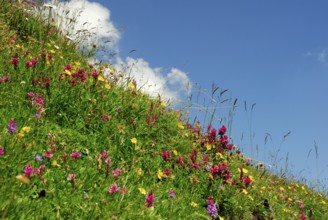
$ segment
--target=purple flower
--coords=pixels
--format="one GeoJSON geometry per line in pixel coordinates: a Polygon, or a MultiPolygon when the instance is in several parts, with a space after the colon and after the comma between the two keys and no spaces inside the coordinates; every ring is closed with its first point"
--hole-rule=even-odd
{"type": "Polygon", "coordinates": [[[143,204],[147,207],[153,207],[154,205],[154,203],[156,199],[153,194],[151,190],[146,197],[145,199],[146,199],[145,203],[143,204]]]}
{"type": "Polygon", "coordinates": [[[16,132],[17,126],[17,125],[14,119],[10,119],[10,121],[8,125],[8,130],[7,128],[8,133],[11,133],[12,134],[16,132]]]}
{"type": "Polygon", "coordinates": [[[215,217],[217,212],[217,208],[215,204],[214,198],[210,197],[211,198],[207,199],[207,205],[208,203],[207,210],[208,214],[213,218],[215,217]]]}
{"type": "Polygon", "coordinates": [[[77,151],[73,152],[69,155],[75,160],[80,157],[81,157],[81,154],[77,151]]]}
{"type": "Polygon", "coordinates": [[[34,173],[34,172],[33,168],[31,164],[29,164],[25,166],[24,172],[24,176],[28,177],[32,177],[34,173]]]}
{"type": "Polygon", "coordinates": [[[2,148],[0,148],[0,155],[4,155],[4,149],[2,148]]]}
{"type": "Polygon", "coordinates": [[[42,155],[36,154],[34,158],[35,160],[39,162],[43,161],[43,159],[42,155]]]}
{"type": "Polygon", "coordinates": [[[169,194],[170,198],[174,198],[175,197],[175,193],[173,189],[170,189],[169,194]]]}

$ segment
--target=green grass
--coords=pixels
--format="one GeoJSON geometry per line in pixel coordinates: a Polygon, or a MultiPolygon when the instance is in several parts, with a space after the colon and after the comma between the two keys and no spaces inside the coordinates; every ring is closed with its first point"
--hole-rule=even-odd
{"type": "Polygon", "coordinates": [[[328,219],[328,200],[324,195],[290,179],[279,178],[267,172],[265,164],[256,164],[239,152],[238,147],[223,143],[225,134],[220,135],[211,128],[202,131],[200,123],[188,124],[182,112],[173,110],[159,97],[155,99],[141,93],[125,75],[108,64],[93,66],[88,64],[85,58],[75,49],[79,46],[61,36],[60,31],[40,17],[31,15],[27,16],[21,6],[6,0],[1,0],[0,17],[0,135],[0,186],[0,219],[182,219],[211,219],[207,212],[209,198],[213,198],[217,211],[213,219],[301,219],[303,214],[308,219],[328,219]],[[152,207],[152,200],[147,203],[145,198],[151,191],[156,199],[152,207]],[[12,118],[18,127],[8,132],[8,125],[12,118]],[[27,165],[33,166],[34,174],[28,173],[27,165]],[[169,193],[172,188],[176,196],[172,198],[169,193]],[[35,60],[39,63],[34,65],[26,62],[35,60]],[[78,151],[76,160],[70,155],[78,151]],[[19,59],[17,64],[12,63],[13,58],[19,59]],[[42,161],[36,160],[37,155],[43,157],[42,161]],[[70,174],[76,174],[75,178],[68,179],[70,174]],[[38,170],[42,165],[46,165],[43,171],[38,170]],[[110,74],[104,75],[109,70],[110,74]]]}

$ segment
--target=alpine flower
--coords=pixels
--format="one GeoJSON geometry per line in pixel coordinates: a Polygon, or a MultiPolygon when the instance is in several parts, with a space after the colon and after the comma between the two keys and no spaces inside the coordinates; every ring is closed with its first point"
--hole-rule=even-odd
{"type": "Polygon", "coordinates": [[[7,132],[12,134],[16,132],[17,126],[17,125],[14,119],[10,119],[10,121],[8,125],[7,132]]]}
{"type": "Polygon", "coordinates": [[[117,184],[113,183],[115,184],[113,184],[109,187],[108,192],[111,194],[115,193],[119,191],[119,186],[118,188],[117,184]]]}
{"type": "Polygon", "coordinates": [[[24,176],[28,177],[32,177],[34,173],[34,171],[31,164],[29,164],[25,166],[24,175],[24,176]]]}
{"type": "Polygon", "coordinates": [[[81,157],[81,154],[77,151],[73,152],[69,155],[75,160],[76,160],[76,159],[81,157]]]}
{"type": "Polygon", "coordinates": [[[0,148],[0,155],[4,155],[4,149],[2,148],[0,148]]]}
{"type": "Polygon", "coordinates": [[[153,207],[154,205],[154,203],[156,199],[153,194],[151,190],[146,197],[145,200],[146,200],[144,204],[146,207],[153,207]]]}

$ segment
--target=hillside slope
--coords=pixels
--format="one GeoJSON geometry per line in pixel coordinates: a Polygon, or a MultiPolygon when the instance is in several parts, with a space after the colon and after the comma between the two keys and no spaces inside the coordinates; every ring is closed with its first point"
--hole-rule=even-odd
{"type": "Polygon", "coordinates": [[[206,131],[202,131],[200,123],[189,124],[181,112],[173,110],[159,97],[155,99],[141,93],[138,88],[137,82],[108,64],[100,65],[89,65],[84,57],[76,51],[77,45],[69,39],[62,36],[55,26],[40,17],[34,17],[27,3],[15,4],[7,0],[1,0],[0,17],[0,207],[0,219],[134,219],[138,218],[149,219],[328,219],[328,201],[324,196],[299,183],[276,177],[267,172],[264,164],[255,164],[241,153],[236,146],[229,144],[225,126],[214,128],[209,125],[206,131]]]}

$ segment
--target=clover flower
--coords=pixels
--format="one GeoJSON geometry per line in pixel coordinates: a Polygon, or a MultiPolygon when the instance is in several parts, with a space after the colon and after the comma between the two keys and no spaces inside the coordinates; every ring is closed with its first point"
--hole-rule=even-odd
{"type": "Polygon", "coordinates": [[[75,160],[76,160],[76,159],[81,157],[81,154],[77,151],[73,152],[69,155],[75,160]]]}
{"type": "Polygon", "coordinates": [[[214,216],[215,218],[217,212],[217,208],[215,204],[214,198],[211,197],[207,199],[207,211],[210,216],[214,219],[214,216]]]}
{"type": "Polygon", "coordinates": [[[175,193],[173,189],[171,189],[170,188],[169,193],[170,198],[174,198],[175,197],[175,193]]]}
{"type": "Polygon", "coordinates": [[[2,148],[0,148],[0,155],[4,155],[4,149],[2,148]]]}
{"type": "Polygon", "coordinates": [[[119,191],[119,186],[118,188],[117,184],[113,183],[115,184],[113,184],[109,187],[108,192],[111,194],[115,193],[119,191]]]}

